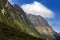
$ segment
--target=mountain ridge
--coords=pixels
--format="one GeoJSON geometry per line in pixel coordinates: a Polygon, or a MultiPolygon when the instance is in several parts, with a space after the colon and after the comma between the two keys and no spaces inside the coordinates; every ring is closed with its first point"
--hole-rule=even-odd
{"type": "Polygon", "coordinates": [[[22,37],[23,40],[26,40],[27,39],[28,40],[30,39],[30,40],[34,40],[34,38],[36,38],[36,40],[38,39],[38,40],[40,40],[40,39],[43,40],[42,38],[38,37],[38,35],[36,33],[34,33],[34,31],[31,30],[31,28],[28,27],[28,24],[25,24],[25,22],[22,21],[21,17],[19,15],[16,11],[15,8],[7,0],[0,0],[0,2],[1,4],[0,4],[0,28],[1,30],[0,31],[1,32],[0,35],[1,36],[0,38],[2,40],[4,39],[4,40],[10,40],[9,38],[10,38],[10,34],[14,35],[12,36],[11,40],[15,40],[15,39],[13,39],[13,36],[14,36],[14,38],[16,37],[17,39],[16,40],[19,40],[20,38],[17,37],[16,35],[18,35],[22,37]],[[20,32],[22,33],[25,33],[23,35],[26,35],[24,36],[26,39],[23,38],[22,35],[19,35],[20,34],[20,32]],[[5,38],[8,34],[9,36],[6,38],[5,38]],[[13,29],[10,29],[11,26],[13,29]],[[18,30],[17,33],[16,30],[18,30]],[[15,33],[17,34],[15,35],[15,33]],[[28,34],[28,36],[26,34],[28,34]],[[28,38],[26,38],[27,36],[28,38]],[[15,30],[12,30],[15,29],[15,30]],[[30,37],[29,37],[30,34],[30,37]],[[5,28],[7,28],[5,29],[5,28]],[[15,31],[15,33],[14,32],[15,31]],[[19,31],[21,31],[19,32],[19,31]],[[6,32],[8,32],[6,33],[6,32]],[[11,33],[9,34],[9,33],[11,33]],[[4,36],[4,35],[6,35],[4,36]],[[3,28],[2,28],[3,27],[3,28]],[[3,30],[3,31],[2,30],[3,30]],[[2,32],[1,32],[2,31],[2,32]],[[2,33],[2,34],[1,34],[2,33]],[[1,35],[2,35],[2,36],[1,35]],[[25,37],[26,36],[26,37],[25,37]],[[9,37],[9,38],[8,37],[9,37]],[[32,37],[32,38],[31,37],[32,37]],[[31,39],[30,39],[31,38],[31,39]]]}
{"type": "Polygon", "coordinates": [[[27,16],[31,21],[33,25],[35,25],[34,29],[35,27],[37,31],[41,34],[44,34],[42,36],[47,39],[52,40],[56,40],[56,37],[54,35],[58,33],[55,33],[55,31],[53,29],[44,18],[39,15],[27,14],[27,16]],[[44,35],[45,35],[45,36],[44,37],[44,35]]]}
{"type": "Polygon", "coordinates": [[[0,38],[1,40],[56,40],[55,37],[56,36],[57,40],[60,39],[58,38],[58,34],[54,32],[54,31],[44,18],[40,16],[33,15],[33,16],[31,15],[31,16],[29,16],[23,11],[23,9],[18,5],[17,4],[12,5],[8,2],[8,0],[0,0],[0,38]],[[32,19],[29,18],[32,17],[32,19]],[[34,19],[32,20],[32,19],[34,19]],[[56,35],[55,34],[56,34],[56,35]]]}

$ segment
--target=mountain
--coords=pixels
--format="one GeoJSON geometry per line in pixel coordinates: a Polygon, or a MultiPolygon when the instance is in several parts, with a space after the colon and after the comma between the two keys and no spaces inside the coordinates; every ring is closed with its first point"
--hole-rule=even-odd
{"type": "MultiPolygon", "coordinates": [[[[37,30],[34,30],[36,29],[31,27],[34,27],[34,26],[28,18],[26,14],[19,5],[15,4],[12,6],[14,7],[16,11],[19,15],[24,23],[28,25],[29,27],[29,29],[30,27],[32,31],[34,31],[35,34],[36,32],[35,36],[36,34],[39,35],[39,31],[38,33],[37,30]]],[[[40,37],[41,36],[39,36],[39,37],[40,37]]]]}
{"type": "Polygon", "coordinates": [[[16,4],[12,5],[7,1],[9,0],[0,0],[0,40],[59,40],[60,37],[58,35],[52,28],[48,23],[43,17],[30,14],[28,15],[24,12],[20,6],[16,4]]]}
{"type": "Polygon", "coordinates": [[[55,33],[55,32],[45,19],[39,15],[37,15],[27,14],[27,17],[30,19],[32,23],[35,27],[34,27],[42,36],[42,38],[45,38],[47,40],[57,40],[58,36],[59,35],[55,35],[58,33],[55,33]],[[57,38],[56,39],[56,37],[57,37],[57,38]]]}
{"type": "Polygon", "coordinates": [[[0,40],[43,40],[45,38],[40,38],[37,31],[34,31],[36,30],[32,28],[33,24],[32,25],[29,19],[28,19],[26,15],[22,9],[21,10],[18,14],[18,12],[15,8],[15,7],[11,5],[8,1],[9,0],[0,0],[0,40]],[[22,15],[21,16],[21,14],[22,14],[22,15]],[[37,33],[36,34],[36,32],[37,32],[37,33]]]}

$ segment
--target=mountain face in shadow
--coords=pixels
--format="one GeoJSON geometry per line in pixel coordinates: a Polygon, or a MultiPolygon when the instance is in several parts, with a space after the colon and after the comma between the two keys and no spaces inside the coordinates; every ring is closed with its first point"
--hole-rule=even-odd
{"type": "Polygon", "coordinates": [[[60,33],[58,33],[59,35],[60,37],[60,33]]]}
{"type": "Polygon", "coordinates": [[[0,40],[59,40],[57,32],[56,34],[55,32],[50,26],[44,18],[40,16],[32,15],[30,15],[32,14],[28,15],[23,11],[21,7],[16,4],[12,5],[7,1],[9,0],[0,0],[0,40]]]}
{"type": "Polygon", "coordinates": [[[59,34],[59,39],[60,37],[60,32],[59,34]]]}

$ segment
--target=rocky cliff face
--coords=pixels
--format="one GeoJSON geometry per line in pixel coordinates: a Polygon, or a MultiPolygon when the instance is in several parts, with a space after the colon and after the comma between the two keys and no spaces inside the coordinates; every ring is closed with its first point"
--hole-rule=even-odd
{"type": "MultiPolygon", "coordinates": [[[[34,27],[42,36],[43,37],[47,39],[48,40],[57,40],[55,36],[54,37],[55,33],[55,32],[52,28],[44,18],[38,15],[39,16],[35,15],[29,14],[27,16],[31,21],[34,26],[35,24],[35,27],[34,27]]],[[[57,36],[58,36],[58,35],[57,34],[57,36]]]]}

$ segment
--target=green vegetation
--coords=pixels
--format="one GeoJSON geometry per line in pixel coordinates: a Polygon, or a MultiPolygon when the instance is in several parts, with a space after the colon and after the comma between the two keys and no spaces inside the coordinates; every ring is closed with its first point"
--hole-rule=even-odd
{"type": "Polygon", "coordinates": [[[31,35],[35,35],[34,34],[31,29],[27,27],[29,26],[25,24],[24,24],[21,19],[20,19],[18,14],[15,12],[14,8],[10,5],[8,6],[12,9],[8,10],[7,11],[8,7],[7,9],[4,7],[3,6],[0,12],[0,22],[1,22],[10,26],[17,27],[19,27],[17,28],[23,31],[23,32],[30,33],[31,35]],[[3,8],[5,11],[4,10],[2,14],[2,12],[3,8]],[[3,14],[4,12],[4,16],[3,14]],[[31,34],[32,32],[33,34],[31,34]],[[12,17],[12,15],[13,15],[13,16],[12,17]]]}
{"type": "Polygon", "coordinates": [[[38,35],[33,31],[32,31],[30,27],[29,29],[29,25],[24,23],[20,17],[16,12],[17,11],[13,9],[15,8],[10,4],[9,4],[10,3],[5,0],[4,2],[4,0],[0,0],[0,40],[44,40],[38,37],[40,36],[38,35]],[[7,4],[8,3],[8,6],[7,4]],[[6,5],[7,5],[7,6],[6,7],[6,5]]]}
{"type": "Polygon", "coordinates": [[[2,23],[0,23],[0,40],[43,40],[43,39],[32,36],[28,34],[22,32],[16,28],[6,25],[2,23]]]}

